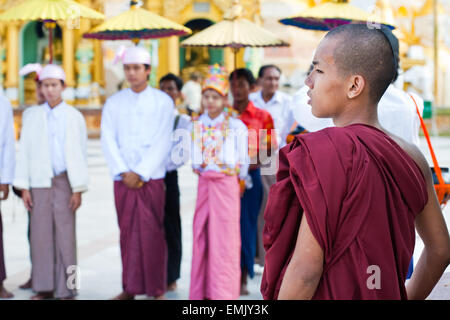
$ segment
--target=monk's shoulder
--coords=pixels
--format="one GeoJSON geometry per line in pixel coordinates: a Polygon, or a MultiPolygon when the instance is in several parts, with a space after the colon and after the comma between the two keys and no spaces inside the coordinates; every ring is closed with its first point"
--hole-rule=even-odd
{"type": "Polygon", "coordinates": [[[431,177],[430,168],[426,159],[420,150],[417,146],[403,139],[402,138],[388,132],[388,136],[392,139],[399,145],[401,149],[407,153],[414,161],[417,165],[418,165],[427,181],[432,178],[431,177]]]}
{"type": "Polygon", "coordinates": [[[355,138],[351,131],[344,129],[346,128],[332,127],[320,130],[320,131],[297,135],[295,139],[296,142],[292,144],[291,150],[298,148],[300,146],[305,147],[301,149],[303,150],[307,149],[307,154],[303,154],[306,156],[320,157],[327,156],[343,159],[351,159],[355,151],[355,138]]]}
{"type": "Polygon", "coordinates": [[[354,139],[352,132],[342,127],[329,127],[319,131],[298,135],[296,138],[309,145],[316,145],[322,148],[333,148],[337,145],[341,144],[346,145],[353,145],[354,139]]]}

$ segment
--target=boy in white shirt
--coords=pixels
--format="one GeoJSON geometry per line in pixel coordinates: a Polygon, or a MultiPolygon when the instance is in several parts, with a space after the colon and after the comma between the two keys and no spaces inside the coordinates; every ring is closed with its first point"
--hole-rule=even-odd
{"type": "Polygon", "coordinates": [[[44,67],[38,76],[42,92],[47,102],[39,106],[31,107],[24,112],[14,186],[22,191],[22,199],[27,210],[31,212],[31,225],[32,287],[37,294],[31,298],[37,300],[53,298],[72,299],[76,296],[76,283],[68,283],[68,278],[72,276],[77,263],[76,252],[75,212],[81,205],[83,192],[87,191],[88,181],[87,154],[86,150],[87,134],[85,120],[79,111],[62,101],[62,93],[65,87],[65,73],[61,67],[51,64],[44,67]]]}
{"type": "Polygon", "coordinates": [[[114,181],[114,194],[120,232],[120,239],[122,262],[122,293],[113,298],[119,300],[134,299],[135,295],[145,294],[156,299],[164,299],[167,286],[167,248],[164,229],[164,208],[165,200],[164,179],[166,172],[167,158],[171,149],[171,137],[174,120],[174,103],[168,95],[159,90],[150,87],[147,83],[151,70],[149,52],[140,47],[131,47],[126,50],[122,58],[125,75],[132,88],[119,91],[108,99],[102,112],[101,135],[103,151],[114,181]]]}

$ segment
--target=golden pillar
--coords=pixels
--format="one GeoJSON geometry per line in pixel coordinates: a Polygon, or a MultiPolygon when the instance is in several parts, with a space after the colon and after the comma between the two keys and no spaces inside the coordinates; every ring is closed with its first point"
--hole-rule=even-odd
{"type": "MultiPolygon", "coordinates": [[[[157,81],[163,76],[167,73],[168,68],[167,67],[167,39],[159,39],[158,54],[158,69],[156,73],[157,81]]],[[[152,66],[153,69],[156,66],[152,66]]]]}
{"type": "Polygon", "coordinates": [[[5,85],[6,89],[6,95],[9,99],[13,107],[17,107],[19,104],[19,95],[18,88],[19,80],[18,82],[19,63],[18,59],[19,55],[19,28],[17,23],[12,22],[8,23],[7,32],[7,73],[5,85]]]}
{"type": "Polygon", "coordinates": [[[225,55],[224,61],[225,63],[225,67],[227,71],[227,72],[231,73],[235,68],[234,64],[235,64],[234,52],[233,51],[231,48],[226,48],[224,49],[225,55]]]}
{"type": "Polygon", "coordinates": [[[231,72],[236,69],[241,68],[245,68],[244,56],[245,50],[244,48],[237,49],[225,48],[225,67],[228,72],[231,72]]]}
{"type": "Polygon", "coordinates": [[[66,101],[70,104],[75,104],[75,69],[74,64],[75,60],[74,47],[74,30],[65,24],[64,23],[63,28],[63,68],[66,74],[66,84],[65,97],[66,101]]]}
{"type": "Polygon", "coordinates": [[[94,66],[93,81],[97,83],[102,87],[106,86],[105,85],[104,73],[103,60],[103,53],[101,40],[93,40],[94,42],[94,66]]]}
{"type": "Polygon", "coordinates": [[[174,36],[171,37],[167,39],[168,45],[168,72],[170,72],[176,75],[179,75],[180,69],[180,58],[179,41],[178,37],[174,36]]]}
{"type": "Polygon", "coordinates": [[[159,57],[158,62],[157,78],[158,80],[163,76],[169,72],[169,58],[168,49],[169,45],[167,37],[163,39],[159,39],[159,44],[158,53],[159,57]]]}
{"type": "MultiPolygon", "coordinates": [[[[81,19],[80,22],[80,37],[91,29],[92,25],[91,24],[91,20],[89,19],[81,19]]],[[[91,0],[78,0],[78,2],[82,5],[86,7],[91,8],[91,0]]]]}
{"type": "Polygon", "coordinates": [[[63,28],[63,67],[65,71],[66,75],[66,85],[70,87],[74,87],[75,85],[74,60],[75,62],[74,47],[74,30],[65,26],[63,28]]]}
{"type": "Polygon", "coordinates": [[[236,58],[237,64],[236,68],[246,68],[246,65],[244,60],[245,48],[240,48],[237,53],[237,57],[236,58]]]}

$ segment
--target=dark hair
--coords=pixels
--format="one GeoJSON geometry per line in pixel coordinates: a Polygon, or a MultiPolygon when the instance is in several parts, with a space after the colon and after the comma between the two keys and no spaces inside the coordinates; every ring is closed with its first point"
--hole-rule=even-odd
{"type": "Polygon", "coordinates": [[[249,86],[253,86],[256,82],[256,81],[252,73],[249,69],[245,68],[239,68],[241,69],[236,69],[230,74],[229,79],[230,83],[233,79],[243,78],[248,82],[249,86]]]}
{"type": "MultiPolygon", "coordinates": [[[[151,67],[152,66],[148,64],[144,64],[145,70],[149,70],[151,67]]],[[[147,81],[151,80],[150,79],[150,73],[147,77],[147,81]]]]}
{"type": "MultiPolygon", "coordinates": [[[[35,82],[38,83],[39,87],[41,85],[43,80],[39,80],[35,82]]],[[[65,85],[65,81],[60,79],[59,79],[63,87],[65,85]]]]}
{"type": "Polygon", "coordinates": [[[164,76],[160,79],[159,84],[161,85],[162,82],[167,81],[174,81],[178,90],[181,91],[181,90],[183,86],[183,82],[181,78],[177,76],[172,73],[170,73],[164,76]]]}
{"type": "Polygon", "coordinates": [[[400,45],[398,39],[389,28],[382,26],[379,30],[386,38],[388,41],[391,47],[393,53],[394,59],[395,68],[396,72],[392,82],[395,82],[398,78],[399,75],[398,72],[400,61],[400,53],[399,49],[400,45]]]}
{"type": "Polygon", "coordinates": [[[197,81],[201,78],[201,74],[198,72],[192,72],[189,77],[190,80],[197,81]]]}
{"type": "Polygon", "coordinates": [[[338,41],[334,50],[333,55],[338,70],[345,75],[358,74],[364,77],[368,84],[370,98],[374,102],[378,102],[381,98],[389,86],[397,77],[397,56],[393,45],[390,40],[392,32],[386,27],[382,26],[383,30],[373,29],[364,24],[347,24],[331,30],[326,36],[326,38],[337,38],[338,41]]]}
{"type": "Polygon", "coordinates": [[[263,78],[265,70],[273,68],[277,70],[280,74],[281,76],[282,72],[281,70],[278,66],[271,64],[269,65],[265,65],[260,68],[258,74],[258,78],[263,78]]]}

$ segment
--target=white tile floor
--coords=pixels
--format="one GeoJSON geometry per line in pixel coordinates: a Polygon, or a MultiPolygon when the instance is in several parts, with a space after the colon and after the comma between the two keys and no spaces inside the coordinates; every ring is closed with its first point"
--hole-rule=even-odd
{"type": "MultiPolygon", "coordinates": [[[[121,291],[121,267],[117,221],[113,201],[112,184],[98,140],[90,140],[88,145],[90,174],[91,182],[89,192],[83,196],[83,205],[77,213],[77,226],[78,258],[81,275],[79,299],[109,299],[121,291]]],[[[25,209],[17,198],[12,197],[2,204],[2,209],[4,228],[4,241],[8,278],[5,282],[5,286],[15,294],[15,299],[29,299],[31,292],[18,289],[18,286],[27,280],[30,270],[28,242],[26,237],[28,220],[25,209]]],[[[183,238],[183,253],[181,273],[177,291],[167,294],[169,299],[188,299],[192,243],[192,224],[196,195],[197,178],[188,165],[179,170],[179,179],[181,187],[181,207],[183,238]]],[[[437,156],[440,161],[441,166],[450,166],[450,138],[439,138],[434,140],[437,156]]],[[[450,276],[447,272],[430,297],[434,299],[450,299],[450,276]]],[[[252,294],[242,299],[261,299],[259,288],[261,280],[261,275],[256,275],[254,279],[249,281],[249,289],[252,294]]],[[[414,257],[416,262],[424,245],[418,237],[414,257]]],[[[450,226],[450,204],[445,211],[446,222],[450,226]]],[[[424,153],[429,158],[425,143],[422,141],[424,153]]]]}

